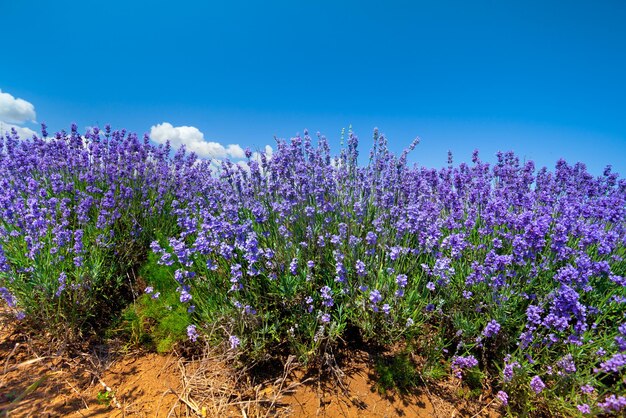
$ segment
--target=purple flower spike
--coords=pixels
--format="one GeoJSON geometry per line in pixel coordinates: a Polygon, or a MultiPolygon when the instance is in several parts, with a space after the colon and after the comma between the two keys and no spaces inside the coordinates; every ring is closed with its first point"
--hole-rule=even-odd
{"type": "Polygon", "coordinates": [[[544,390],[545,386],[545,385],[541,378],[538,376],[534,376],[531,380],[530,385],[532,390],[537,394],[538,394],[544,390]]]}
{"type": "Polygon", "coordinates": [[[187,328],[187,334],[189,339],[193,342],[194,342],[197,340],[198,336],[195,325],[189,325],[187,328]]]}
{"type": "Polygon", "coordinates": [[[488,338],[497,335],[501,328],[500,324],[497,321],[493,320],[489,322],[485,328],[482,333],[484,336],[488,338]]]}
{"type": "Polygon", "coordinates": [[[379,291],[375,289],[371,291],[370,292],[369,299],[372,304],[378,304],[382,299],[382,297],[379,291]]]}
{"type": "Polygon", "coordinates": [[[237,349],[240,345],[240,340],[237,336],[233,335],[232,334],[229,338],[229,341],[230,347],[232,350],[237,349]]]}

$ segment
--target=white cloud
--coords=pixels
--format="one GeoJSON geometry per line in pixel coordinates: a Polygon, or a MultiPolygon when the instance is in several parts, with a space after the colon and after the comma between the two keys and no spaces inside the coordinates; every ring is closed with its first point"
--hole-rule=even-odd
{"type": "Polygon", "coordinates": [[[199,157],[222,158],[231,157],[229,158],[239,159],[245,157],[244,150],[237,144],[232,144],[225,146],[217,142],[206,141],[202,132],[195,127],[191,126],[183,126],[175,127],[168,122],[164,122],[151,127],[150,136],[157,143],[165,143],[168,139],[174,148],[178,148],[184,145],[188,151],[195,152],[199,157]]]}
{"type": "Polygon", "coordinates": [[[230,144],[232,145],[228,145],[226,150],[228,154],[229,155],[233,158],[244,158],[245,156],[245,151],[239,145],[235,144],[230,144]]]}
{"type": "Polygon", "coordinates": [[[16,130],[20,138],[25,139],[30,138],[34,135],[36,135],[36,132],[28,128],[19,126],[12,124],[7,123],[0,121],[0,135],[4,136],[5,132],[10,132],[13,127],[16,130]]]}
{"type": "Polygon", "coordinates": [[[36,132],[26,127],[19,126],[25,122],[30,121],[34,122],[36,115],[34,105],[22,99],[13,97],[10,93],[3,92],[0,88],[0,135],[4,135],[5,133],[15,129],[20,137],[24,139],[32,137],[36,132]]]}
{"type": "Polygon", "coordinates": [[[27,121],[35,121],[36,115],[34,105],[20,98],[16,98],[10,94],[3,92],[0,88],[0,121],[11,123],[21,124],[27,121]]]}

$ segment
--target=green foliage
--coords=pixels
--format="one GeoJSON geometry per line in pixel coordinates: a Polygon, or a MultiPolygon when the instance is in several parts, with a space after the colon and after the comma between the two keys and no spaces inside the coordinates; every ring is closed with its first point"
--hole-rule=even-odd
{"type": "Polygon", "coordinates": [[[97,395],[96,394],[96,399],[99,404],[104,405],[108,407],[112,401],[115,394],[111,391],[107,390],[105,391],[99,391],[97,395]]]}
{"type": "Polygon", "coordinates": [[[175,289],[170,268],[158,265],[156,255],[150,254],[146,262],[139,271],[140,276],[150,286],[154,288],[154,292],[150,294],[142,294],[136,301],[125,308],[107,331],[107,336],[111,338],[115,337],[122,338],[126,343],[126,348],[134,348],[141,347],[163,353],[171,351],[175,345],[187,338],[186,329],[190,322],[190,315],[187,311],[187,307],[178,301],[178,294],[175,289]],[[158,298],[153,296],[158,293],[158,298]]]}
{"type": "MultiPolygon", "coordinates": [[[[128,261],[115,256],[113,249],[95,245],[101,231],[92,227],[88,227],[83,230],[84,253],[82,257],[82,265],[76,267],[70,253],[62,250],[52,251],[57,246],[51,233],[44,242],[44,249],[33,258],[28,258],[22,249],[24,244],[20,238],[12,238],[3,247],[12,266],[23,266],[8,274],[11,278],[10,287],[30,323],[36,327],[46,324],[46,331],[69,342],[81,338],[83,330],[98,328],[107,322],[111,315],[123,305],[125,290],[128,284],[125,275],[128,261]],[[59,252],[64,259],[58,262],[59,252]]],[[[3,276],[0,272],[0,283],[3,276]]]]}
{"type": "Polygon", "coordinates": [[[161,353],[170,351],[176,343],[186,339],[186,329],[190,320],[185,307],[175,301],[175,297],[163,297],[155,300],[148,295],[142,295],[136,302],[126,307],[105,334],[110,338],[120,338],[126,342],[126,348],[135,348],[142,347],[149,350],[155,350],[161,353]]]}
{"type": "Polygon", "coordinates": [[[418,373],[415,366],[407,353],[400,353],[400,354],[388,356],[382,356],[376,359],[375,364],[375,371],[377,375],[377,387],[379,392],[384,393],[390,390],[396,390],[402,393],[406,392],[420,383],[418,373]]]}
{"type": "Polygon", "coordinates": [[[446,377],[449,375],[449,368],[446,364],[434,363],[431,362],[424,366],[421,372],[422,377],[427,381],[437,381],[446,377]]]}

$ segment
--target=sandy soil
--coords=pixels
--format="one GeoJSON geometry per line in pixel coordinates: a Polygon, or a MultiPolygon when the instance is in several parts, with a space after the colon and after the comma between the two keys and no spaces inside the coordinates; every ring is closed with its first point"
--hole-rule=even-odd
{"type": "Polygon", "coordinates": [[[350,360],[341,366],[341,379],[318,379],[305,376],[296,367],[285,371],[282,379],[270,379],[260,384],[233,379],[234,373],[222,362],[206,359],[196,362],[186,362],[173,355],[163,356],[151,353],[140,353],[122,356],[109,354],[103,346],[91,353],[69,359],[62,356],[43,354],[46,350],[35,342],[27,340],[5,322],[0,328],[0,417],[7,413],[11,417],[170,417],[225,416],[240,417],[267,416],[322,417],[428,417],[499,416],[493,404],[485,409],[490,400],[463,402],[453,398],[453,389],[444,387],[419,388],[412,393],[403,395],[390,392],[382,395],[376,390],[371,358],[363,350],[350,353],[350,360]],[[248,394],[231,393],[237,387],[248,394]]]}
{"type": "MultiPolygon", "coordinates": [[[[350,363],[341,369],[344,374],[341,380],[343,384],[337,384],[337,379],[323,384],[317,381],[298,387],[294,394],[285,398],[285,402],[289,404],[294,416],[345,417],[434,417],[436,408],[426,391],[419,391],[405,395],[389,392],[382,396],[376,388],[368,354],[361,351],[355,351],[352,356],[350,363]]],[[[451,405],[440,404],[439,408],[451,411],[451,405]]],[[[435,404],[440,399],[434,399],[435,404]]]]}
{"type": "Polygon", "coordinates": [[[172,356],[161,356],[154,354],[123,357],[109,363],[100,363],[106,355],[90,355],[69,359],[65,356],[45,355],[40,354],[44,348],[31,341],[25,341],[23,337],[4,326],[0,331],[0,416],[9,409],[11,417],[115,417],[127,416],[146,417],[185,416],[174,392],[180,387],[180,375],[177,365],[177,359],[172,356]]]}

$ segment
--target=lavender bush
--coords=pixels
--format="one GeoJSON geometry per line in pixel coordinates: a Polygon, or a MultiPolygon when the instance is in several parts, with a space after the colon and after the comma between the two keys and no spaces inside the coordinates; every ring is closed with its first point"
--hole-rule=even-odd
{"type": "Polygon", "coordinates": [[[407,156],[416,142],[398,157],[388,151],[385,137],[375,132],[368,164],[359,164],[358,139],[351,132],[339,156],[332,156],[325,137],[318,135],[316,145],[308,134],[279,142],[273,155],[247,151],[246,163],[200,161],[180,150],[172,159],[166,146],[157,148],[131,134],[91,131],[82,138],[73,129],[71,134],[21,141],[9,134],[0,153],[2,228],[0,232],[2,273],[0,284],[3,298],[20,312],[52,322],[71,314],[79,321],[96,314],[128,268],[126,249],[145,255],[148,244],[165,268],[173,271],[171,285],[192,319],[186,331],[193,342],[218,325],[229,348],[252,357],[288,350],[307,362],[319,360],[349,334],[382,344],[404,339],[426,357],[426,369],[445,362],[453,379],[478,379],[494,388],[500,403],[509,413],[529,413],[540,410],[572,415],[602,412],[618,413],[626,408],[626,261],[626,183],[608,168],[601,177],[593,178],[582,165],[558,162],[554,171],[536,170],[532,162],[521,163],[513,153],[498,154],[495,166],[482,162],[476,151],[470,164],[452,165],[439,170],[407,166],[407,156]]]}
{"type": "Polygon", "coordinates": [[[18,317],[24,317],[57,337],[71,339],[79,337],[81,332],[107,316],[124,303],[123,291],[129,281],[128,272],[145,257],[149,243],[160,233],[176,233],[176,224],[170,203],[185,189],[187,172],[193,161],[183,159],[182,154],[170,159],[168,148],[151,146],[146,137],[142,142],[133,134],[107,129],[102,133],[96,128],[81,136],[73,125],[70,133],[60,132],[51,138],[46,135],[44,126],[42,136],[20,141],[15,132],[7,134],[0,143],[0,288],[8,305],[16,309],[18,317]]]}

